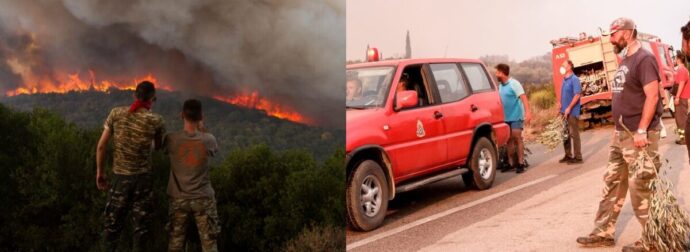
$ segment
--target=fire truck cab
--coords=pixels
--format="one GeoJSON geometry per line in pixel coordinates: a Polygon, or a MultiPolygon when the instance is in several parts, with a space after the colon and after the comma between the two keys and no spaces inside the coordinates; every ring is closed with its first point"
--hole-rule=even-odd
{"type": "MultiPolygon", "coordinates": [[[[552,66],[554,89],[559,101],[561,88],[564,76],[561,72],[561,66],[566,60],[571,60],[574,67],[573,72],[579,77],[582,87],[581,103],[582,107],[580,120],[582,126],[589,127],[594,123],[610,122],[612,93],[610,92],[613,79],[621,59],[620,55],[615,54],[609,35],[603,35],[596,37],[589,36],[582,32],[579,37],[566,37],[552,40],[552,66]]],[[[668,90],[674,85],[664,73],[664,69],[672,68],[672,53],[673,49],[670,45],[662,43],[660,39],[656,36],[642,33],[638,33],[638,38],[643,48],[653,53],[659,66],[661,83],[668,90]]]]}

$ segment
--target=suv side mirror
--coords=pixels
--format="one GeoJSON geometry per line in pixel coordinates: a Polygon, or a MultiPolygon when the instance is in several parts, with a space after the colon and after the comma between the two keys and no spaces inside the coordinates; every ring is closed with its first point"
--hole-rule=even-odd
{"type": "Polygon", "coordinates": [[[417,106],[419,101],[418,100],[417,92],[412,90],[398,92],[396,92],[396,109],[401,109],[415,107],[417,106]]]}

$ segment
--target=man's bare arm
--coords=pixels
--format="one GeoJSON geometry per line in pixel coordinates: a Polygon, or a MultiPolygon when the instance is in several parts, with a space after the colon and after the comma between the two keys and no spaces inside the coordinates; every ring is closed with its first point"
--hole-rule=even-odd
{"type": "Polygon", "coordinates": [[[111,131],[105,128],[99,140],[97,147],[96,153],[97,171],[96,178],[97,182],[97,186],[99,190],[104,190],[108,188],[105,172],[103,166],[104,164],[105,154],[107,147],[108,142],[111,136],[111,131]]]}
{"type": "MultiPolygon", "coordinates": [[[[655,80],[645,85],[643,89],[646,97],[643,108],[641,119],[639,124],[638,129],[642,129],[647,130],[651,122],[656,110],[659,97],[660,88],[659,87],[659,82],[655,80]]],[[[630,130],[635,130],[634,128],[630,130]]]]}

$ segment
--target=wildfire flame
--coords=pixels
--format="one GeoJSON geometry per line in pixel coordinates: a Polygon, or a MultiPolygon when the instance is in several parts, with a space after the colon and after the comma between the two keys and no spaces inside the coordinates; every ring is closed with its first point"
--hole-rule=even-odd
{"type": "Polygon", "coordinates": [[[268,115],[279,118],[307,124],[312,124],[311,120],[285,106],[273,102],[263,97],[262,98],[256,90],[252,92],[245,92],[239,95],[232,97],[226,97],[217,95],[212,98],[231,104],[265,111],[268,115]]]}
{"type": "MultiPolygon", "coordinates": [[[[25,84],[21,87],[6,92],[6,96],[14,96],[24,94],[49,93],[66,93],[72,91],[96,91],[105,92],[109,89],[113,88],[123,90],[134,90],[137,84],[143,81],[149,81],[156,84],[156,88],[168,91],[175,91],[171,86],[159,83],[155,77],[151,74],[134,79],[130,82],[119,82],[107,80],[103,80],[97,81],[95,74],[92,70],[88,70],[88,77],[82,78],[83,76],[77,73],[60,75],[55,77],[61,81],[55,81],[48,78],[41,78],[35,77],[29,74],[22,76],[24,83],[36,83],[32,85],[25,84]]],[[[290,108],[286,106],[273,102],[259,95],[257,91],[246,92],[236,96],[227,96],[215,95],[213,98],[220,101],[239,106],[265,111],[267,115],[300,123],[308,124],[312,124],[311,120],[290,108]]]]}

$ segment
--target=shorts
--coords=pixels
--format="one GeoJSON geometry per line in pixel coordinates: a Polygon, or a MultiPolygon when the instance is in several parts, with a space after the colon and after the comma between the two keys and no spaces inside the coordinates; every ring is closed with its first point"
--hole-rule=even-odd
{"type": "Polygon", "coordinates": [[[521,120],[519,121],[517,121],[505,122],[510,126],[511,130],[516,129],[522,129],[524,128],[523,121],[521,120]]]}

